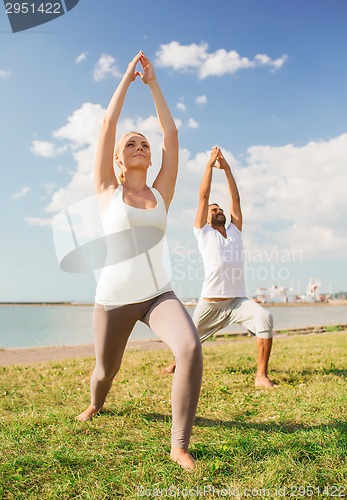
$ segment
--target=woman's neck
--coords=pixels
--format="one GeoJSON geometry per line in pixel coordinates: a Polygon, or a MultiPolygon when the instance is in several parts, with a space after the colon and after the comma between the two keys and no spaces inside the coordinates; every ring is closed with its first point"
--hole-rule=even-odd
{"type": "Polygon", "coordinates": [[[148,187],[146,183],[146,176],[145,174],[144,176],[142,172],[126,172],[125,175],[125,180],[123,184],[122,183],[123,187],[124,188],[135,193],[139,193],[148,189],[148,187]]]}

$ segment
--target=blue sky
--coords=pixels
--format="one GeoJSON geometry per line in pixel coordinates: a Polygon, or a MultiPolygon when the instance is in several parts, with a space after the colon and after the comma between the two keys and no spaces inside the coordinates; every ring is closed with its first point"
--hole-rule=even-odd
{"type": "MultiPolygon", "coordinates": [[[[93,275],[66,274],[59,269],[52,239],[51,220],[65,205],[90,195],[94,153],[100,119],[130,59],[141,49],[154,61],[158,79],[179,127],[180,145],[180,171],[175,198],[170,211],[168,237],[172,260],[175,289],[180,296],[198,296],[201,285],[202,269],[192,232],[199,182],[211,147],[218,143],[230,162],[239,185],[244,216],[244,241],[247,254],[247,286],[250,295],[260,286],[267,287],[274,283],[304,293],[309,278],[319,277],[323,291],[347,290],[346,184],[347,132],[347,74],[345,50],[347,45],[347,3],[343,0],[267,0],[163,1],[130,2],[80,0],[79,4],[66,15],[34,29],[12,34],[4,7],[0,6],[0,137],[2,181],[0,185],[1,232],[0,265],[0,301],[93,300],[95,281],[93,275]]],[[[154,166],[159,164],[160,140],[149,90],[137,80],[130,90],[122,114],[120,128],[136,127],[148,135],[154,151],[154,166]]],[[[227,210],[227,196],[222,172],[215,172],[213,195],[227,210]]]]}

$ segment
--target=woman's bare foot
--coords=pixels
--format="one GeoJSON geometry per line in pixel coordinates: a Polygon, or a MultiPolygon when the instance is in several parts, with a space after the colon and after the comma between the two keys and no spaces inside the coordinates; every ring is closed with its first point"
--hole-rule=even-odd
{"type": "Polygon", "coordinates": [[[186,470],[193,470],[196,466],[195,462],[193,458],[188,451],[181,448],[177,448],[175,447],[171,449],[170,458],[175,462],[182,468],[186,470]]]}
{"type": "Polygon", "coordinates": [[[276,386],[277,385],[273,382],[265,375],[259,376],[259,374],[256,378],[255,383],[255,387],[272,388],[276,386]]]}
{"type": "Polygon", "coordinates": [[[94,415],[95,414],[100,411],[101,408],[99,408],[93,405],[90,405],[87,409],[76,417],[80,422],[83,422],[91,420],[94,415]]]}
{"type": "Polygon", "coordinates": [[[165,368],[164,370],[163,368],[163,373],[166,374],[173,374],[175,372],[176,366],[176,362],[173,363],[165,368]]]}

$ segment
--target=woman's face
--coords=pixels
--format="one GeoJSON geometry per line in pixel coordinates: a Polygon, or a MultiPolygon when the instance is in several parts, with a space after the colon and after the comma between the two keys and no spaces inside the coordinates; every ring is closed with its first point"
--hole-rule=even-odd
{"type": "Polygon", "coordinates": [[[139,167],[148,168],[151,160],[151,155],[150,146],[146,138],[140,135],[136,134],[129,134],[123,138],[121,144],[119,145],[118,152],[116,155],[116,159],[118,163],[120,163],[126,167],[126,169],[139,167]]]}

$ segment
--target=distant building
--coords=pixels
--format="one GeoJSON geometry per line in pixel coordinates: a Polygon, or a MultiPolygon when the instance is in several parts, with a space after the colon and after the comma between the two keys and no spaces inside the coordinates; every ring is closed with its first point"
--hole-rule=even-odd
{"type": "Polygon", "coordinates": [[[295,302],[301,299],[297,295],[293,294],[293,290],[291,288],[287,288],[277,285],[273,285],[269,288],[260,287],[256,290],[255,297],[254,295],[255,300],[261,303],[282,303],[295,302]]]}

